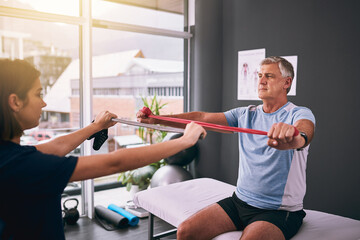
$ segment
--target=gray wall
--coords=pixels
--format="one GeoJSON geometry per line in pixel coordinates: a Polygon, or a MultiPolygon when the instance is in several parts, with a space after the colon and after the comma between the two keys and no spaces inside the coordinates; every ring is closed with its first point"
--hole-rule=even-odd
{"type": "MultiPolygon", "coordinates": [[[[195,23],[193,45],[194,50],[193,59],[193,73],[191,110],[217,112],[240,106],[261,103],[257,101],[237,101],[237,51],[244,50],[266,48],[266,55],[298,55],[297,95],[288,99],[296,104],[309,107],[315,115],[317,121],[315,137],[310,148],[307,173],[307,194],[304,202],[305,208],[318,210],[354,218],[360,220],[360,160],[358,148],[360,140],[360,93],[359,62],[360,50],[360,1],[354,0],[315,0],[311,1],[297,0],[290,1],[286,0],[195,0],[195,23]]],[[[238,161],[237,136],[210,132],[208,138],[201,142],[200,157],[197,164],[197,177],[212,177],[232,184],[236,184],[238,161]]]]}

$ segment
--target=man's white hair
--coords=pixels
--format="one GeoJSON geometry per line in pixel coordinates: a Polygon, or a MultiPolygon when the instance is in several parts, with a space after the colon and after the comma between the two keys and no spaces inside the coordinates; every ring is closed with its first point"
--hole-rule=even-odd
{"type": "MultiPolygon", "coordinates": [[[[291,77],[291,82],[294,78],[294,71],[293,67],[291,63],[285,59],[281,57],[276,56],[272,56],[266,58],[261,61],[260,66],[268,64],[277,63],[279,63],[278,64],[282,77],[291,77]]],[[[287,93],[290,91],[291,87],[291,86],[287,89],[287,93]]]]}

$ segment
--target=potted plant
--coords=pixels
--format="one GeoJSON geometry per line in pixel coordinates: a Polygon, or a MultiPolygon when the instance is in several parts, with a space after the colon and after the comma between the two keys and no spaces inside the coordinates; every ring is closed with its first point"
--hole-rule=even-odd
{"type": "Polygon", "coordinates": [[[148,165],[134,170],[130,170],[122,173],[120,173],[118,180],[120,181],[124,184],[126,184],[126,188],[129,192],[133,186],[133,185],[137,185],[139,190],[143,190],[147,188],[150,183],[150,179],[157,169],[156,166],[148,165]]]}
{"type": "MultiPolygon", "coordinates": [[[[151,129],[140,127],[139,130],[139,135],[143,140],[145,142],[149,141],[150,144],[154,144],[153,143],[155,139],[155,142],[161,142],[167,134],[167,132],[159,131],[151,129]],[[148,137],[150,138],[148,140],[147,136],[148,137]]],[[[167,105],[167,103],[161,104],[161,100],[157,99],[156,95],[154,95],[154,96],[151,100],[151,104],[149,104],[146,97],[141,97],[143,102],[144,106],[149,108],[155,115],[160,115],[160,110],[167,105]]]]}
{"type": "MultiPolygon", "coordinates": [[[[118,179],[120,181],[126,186],[127,191],[134,191],[134,188],[140,190],[144,190],[149,186],[151,178],[156,171],[167,163],[163,159],[158,162],[136,169],[120,173],[118,179]]],[[[139,127],[139,135],[145,143],[153,144],[155,142],[160,142],[163,140],[167,133],[165,132],[139,127]]],[[[159,115],[161,110],[167,103],[163,104],[157,99],[155,95],[151,100],[149,105],[147,97],[142,97],[143,104],[151,110],[154,114],[159,115]]]]}

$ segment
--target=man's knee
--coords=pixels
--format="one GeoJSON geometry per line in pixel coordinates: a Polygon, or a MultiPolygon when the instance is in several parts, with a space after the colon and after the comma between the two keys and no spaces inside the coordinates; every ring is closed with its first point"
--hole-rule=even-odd
{"type": "Polygon", "coordinates": [[[177,229],[177,239],[179,240],[190,239],[194,239],[192,233],[191,228],[191,224],[187,221],[185,221],[179,225],[177,229]]]}
{"type": "Polygon", "coordinates": [[[275,225],[269,222],[263,221],[255,221],[247,226],[244,230],[242,235],[242,239],[259,239],[278,240],[285,240],[285,238],[281,230],[275,225]]]}

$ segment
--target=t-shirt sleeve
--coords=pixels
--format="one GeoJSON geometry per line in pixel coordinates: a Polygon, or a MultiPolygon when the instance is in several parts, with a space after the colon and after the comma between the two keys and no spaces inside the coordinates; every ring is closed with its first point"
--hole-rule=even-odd
{"type": "Polygon", "coordinates": [[[312,121],[314,124],[315,126],[316,120],[315,122],[315,117],[311,110],[305,107],[298,107],[294,109],[293,120],[293,124],[299,120],[306,119],[312,121]]]}
{"type": "Polygon", "coordinates": [[[245,109],[244,107],[240,107],[240,108],[231,109],[231,110],[224,112],[224,114],[227,120],[229,126],[234,127],[238,127],[238,118],[244,113],[245,109]]]}
{"type": "Polygon", "coordinates": [[[53,155],[41,153],[40,151],[35,150],[31,151],[26,151],[18,155],[15,162],[12,163],[18,165],[15,167],[9,168],[13,173],[14,178],[12,179],[11,184],[14,185],[15,189],[20,189],[25,192],[29,191],[33,194],[58,194],[62,193],[74,171],[78,158],[73,156],[67,157],[61,157],[53,155]]]}

